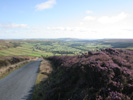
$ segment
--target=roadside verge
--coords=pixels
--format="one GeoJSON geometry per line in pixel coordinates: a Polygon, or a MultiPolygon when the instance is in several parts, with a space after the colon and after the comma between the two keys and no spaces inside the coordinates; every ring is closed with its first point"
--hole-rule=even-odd
{"type": "Polygon", "coordinates": [[[40,96],[37,94],[41,92],[39,91],[43,91],[43,87],[42,89],[43,86],[41,85],[44,85],[40,83],[45,82],[45,80],[47,80],[49,76],[52,72],[53,71],[52,66],[50,62],[51,61],[45,60],[47,59],[42,59],[39,70],[36,82],[36,84],[33,91],[32,98],[31,100],[41,100],[40,96]]]}
{"type": "Polygon", "coordinates": [[[17,69],[18,69],[31,62],[35,60],[36,59],[29,59],[31,60],[27,60],[19,62],[15,64],[10,65],[0,68],[0,79],[2,79],[8,75],[12,72],[16,70],[17,69]]]}

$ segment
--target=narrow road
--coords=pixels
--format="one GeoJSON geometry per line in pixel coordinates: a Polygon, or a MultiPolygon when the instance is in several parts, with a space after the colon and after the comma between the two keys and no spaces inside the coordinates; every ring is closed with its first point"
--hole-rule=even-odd
{"type": "Polygon", "coordinates": [[[35,84],[36,79],[38,70],[40,63],[41,59],[37,59],[39,60],[32,62],[17,70],[13,72],[9,75],[3,79],[1,80],[0,81],[0,100],[29,100],[30,97],[34,86],[35,84]]]}

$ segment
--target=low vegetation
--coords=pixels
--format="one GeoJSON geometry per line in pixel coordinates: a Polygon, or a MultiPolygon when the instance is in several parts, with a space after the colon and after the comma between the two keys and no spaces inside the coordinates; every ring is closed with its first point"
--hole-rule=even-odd
{"type": "Polygon", "coordinates": [[[91,51],[85,54],[73,56],[59,56],[49,57],[48,59],[52,62],[54,66],[53,68],[54,70],[47,80],[42,82],[38,85],[42,88],[38,88],[38,92],[36,93],[36,97],[40,98],[35,100],[133,100],[133,50],[123,49],[115,49],[109,48],[107,49],[103,49],[100,51],[95,52],[91,52],[91,51]]]}
{"type": "Polygon", "coordinates": [[[49,61],[45,59],[46,60],[42,59],[39,69],[38,76],[37,77],[36,84],[38,84],[43,81],[47,79],[49,74],[51,74],[52,70],[52,69],[51,65],[49,61]]]}
{"type": "Polygon", "coordinates": [[[34,90],[32,95],[32,99],[30,100],[40,100],[40,98],[37,94],[42,90],[44,89],[42,87],[44,86],[40,85],[40,84],[47,80],[49,75],[51,74],[53,70],[52,67],[51,63],[47,60],[45,59],[46,60],[42,59],[39,70],[36,82],[36,87],[35,85],[34,90]]]}
{"type": "Polygon", "coordinates": [[[10,65],[23,61],[32,59],[34,57],[30,58],[32,57],[20,56],[12,56],[14,57],[10,56],[5,56],[7,57],[1,57],[0,60],[0,68],[10,65]]]}
{"type": "Polygon", "coordinates": [[[0,58],[0,79],[3,78],[9,74],[13,71],[16,70],[16,69],[21,67],[22,66],[23,66],[28,63],[32,61],[33,59],[33,57],[22,56],[18,56],[10,57],[12,56],[8,57],[4,57],[0,58]]]}

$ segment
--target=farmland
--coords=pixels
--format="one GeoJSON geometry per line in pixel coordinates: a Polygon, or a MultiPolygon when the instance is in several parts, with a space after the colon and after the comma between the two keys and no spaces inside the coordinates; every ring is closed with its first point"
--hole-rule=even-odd
{"type": "Polygon", "coordinates": [[[88,51],[94,51],[99,50],[105,48],[111,48],[109,47],[116,48],[120,48],[133,49],[133,40],[87,40],[69,39],[55,39],[51,40],[0,40],[0,56],[22,56],[20,55],[29,56],[33,56],[37,57],[42,56],[46,56],[63,55],[78,55],[84,53],[86,53],[88,51]]]}

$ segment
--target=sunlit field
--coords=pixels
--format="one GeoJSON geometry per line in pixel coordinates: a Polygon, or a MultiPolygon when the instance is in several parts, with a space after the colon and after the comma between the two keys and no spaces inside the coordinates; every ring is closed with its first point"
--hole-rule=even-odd
{"type": "Polygon", "coordinates": [[[60,40],[56,39],[58,40],[18,40],[20,41],[14,40],[9,40],[5,41],[1,40],[0,43],[0,56],[11,56],[18,55],[35,56],[46,56],[63,55],[75,55],[85,53],[89,51],[94,51],[106,48],[120,48],[133,49],[133,40],[78,40],[68,39],[60,40]]]}

